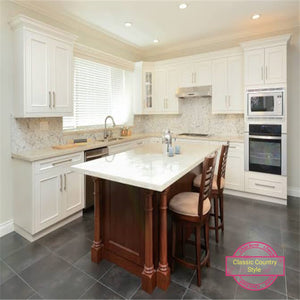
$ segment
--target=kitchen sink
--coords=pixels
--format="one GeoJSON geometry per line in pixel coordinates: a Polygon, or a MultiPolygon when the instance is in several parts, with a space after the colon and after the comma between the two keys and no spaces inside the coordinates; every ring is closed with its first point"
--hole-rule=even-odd
{"type": "Polygon", "coordinates": [[[113,137],[115,138],[101,139],[97,140],[97,142],[109,142],[122,140],[125,138],[123,137],[113,137]]]}

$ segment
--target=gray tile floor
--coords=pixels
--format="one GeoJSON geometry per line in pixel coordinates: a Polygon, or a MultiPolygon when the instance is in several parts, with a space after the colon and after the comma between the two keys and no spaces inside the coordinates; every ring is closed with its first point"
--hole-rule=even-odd
{"type": "MultiPolygon", "coordinates": [[[[196,276],[195,271],[177,265],[168,291],[156,289],[151,296],[141,290],[141,284],[140,279],[115,265],[105,260],[98,265],[90,262],[90,247],[93,236],[93,213],[87,213],[81,218],[73,222],[33,243],[28,242],[16,233],[10,233],[0,239],[0,266],[1,270],[0,285],[0,298],[7,298],[38,299],[42,298],[53,299],[77,299],[81,298],[90,299],[126,298],[143,299],[141,298],[168,299],[282,299],[300,298],[299,288],[300,284],[299,276],[300,272],[300,234],[299,230],[300,222],[300,199],[289,197],[287,207],[244,199],[225,195],[225,233],[221,235],[219,244],[215,243],[213,231],[211,234],[211,267],[202,269],[202,284],[200,288],[196,284],[196,276]],[[286,276],[277,278],[276,282],[266,290],[255,292],[251,292],[238,286],[232,277],[225,277],[225,256],[233,254],[237,247],[246,242],[255,241],[267,242],[275,249],[278,255],[284,255],[286,260],[286,276]]],[[[186,256],[194,257],[194,252],[192,248],[186,247],[186,256]]]]}

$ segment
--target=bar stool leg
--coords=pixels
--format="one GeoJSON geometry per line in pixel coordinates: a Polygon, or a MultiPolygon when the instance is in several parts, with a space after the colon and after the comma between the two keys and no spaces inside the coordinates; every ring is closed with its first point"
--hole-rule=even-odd
{"type": "Polygon", "coordinates": [[[197,269],[197,285],[200,286],[201,284],[201,227],[200,225],[196,225],[196,251],[197,269]]]}
{"type": "Polygon", "coordinates": [[[218,243],[218,214],[219,216],[218,209],[218,196],[216,195],[213,196],[214,200],[214,211],[215,227],[215,233],[216,243],[218,243]]]}
{"type": "Polygon", "coordinates": [[[209,251],[210,253],[209,246],[209,217],[205,224],[205,242],[206,250],[206,254],[208,258],[206,264],[207,267],[210,267],[210,258],[209,251]]]}
{"type": "Polygon", "coordinates": [[[223,199],[224,201],[223,196],[223,191],[222,191],[219,197],[220,203],[220,214],[221,224],[222,232],[224,232],[224,213],[223,208],[224,206],[223,199]]]}

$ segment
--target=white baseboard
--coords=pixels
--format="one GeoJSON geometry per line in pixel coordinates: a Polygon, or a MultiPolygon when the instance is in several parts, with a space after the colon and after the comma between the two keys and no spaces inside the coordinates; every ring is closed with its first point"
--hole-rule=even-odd
{"type": "Polygon", "coordinates": [[[0,224],[0,237],[1,237],[9,233],[14,231],[14,223],[12,218],[11,220],[9,220],[5,222],[0,224]]]}
{"type": "Polygon", "coordinates": [[[300,197],[300,187],[296,187],[288,186],[288,194],[289,196],[300,197]]]}
{"type": "Polygon", "coordinates": [[[273,197],[266,196],[258,194],[256,194],[240,191],[232,190],[228,189],[224,189],[224,194],[234,195],[235,196],[247,198],[254,200],[263,201],[277,204],[286,205],[287,205],[287,200],[273,197]]]}

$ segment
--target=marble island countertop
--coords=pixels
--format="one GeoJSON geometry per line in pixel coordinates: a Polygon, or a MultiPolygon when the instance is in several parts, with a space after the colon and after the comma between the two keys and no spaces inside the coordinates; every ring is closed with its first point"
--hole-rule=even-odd
{"type": "Polygon", "coordinates": [[[161,192],[184,175],[193,169],[201,163],[207,155],[220,148],[218,144],[193,144],[186,142],[178,142],[181,148],[181,154],[168,157],[160,144],[149,144],[121,153],[97,159],[76,165],[70,167],[75,171],[84,174],[135,186],[161,192]]]}
{"type": "MultiPolygon", "coordinates": [[[[156,137],[161,137],[161,134],[157,133],[150,134],[135,134],[131,136],[123,137],[121,139],[109,141],[94,141],[82,146],[78,146],[73,148],[63,149],[54,149],[50,147],[39,149],[35,149],[27,151],[15,153],[12,153],[12,158],[33,162],[34,161],[65,155],[97,148],[115,145],[133,141],[147,138],[156,137]]],[[[219,136],[211,135],[204,137],[194,137],[182,135],[175,135],[177,139],[192,140],[215,141],[224,142],[228,141],[241,143],[245,142],[243,136],[219,136]]]]}

